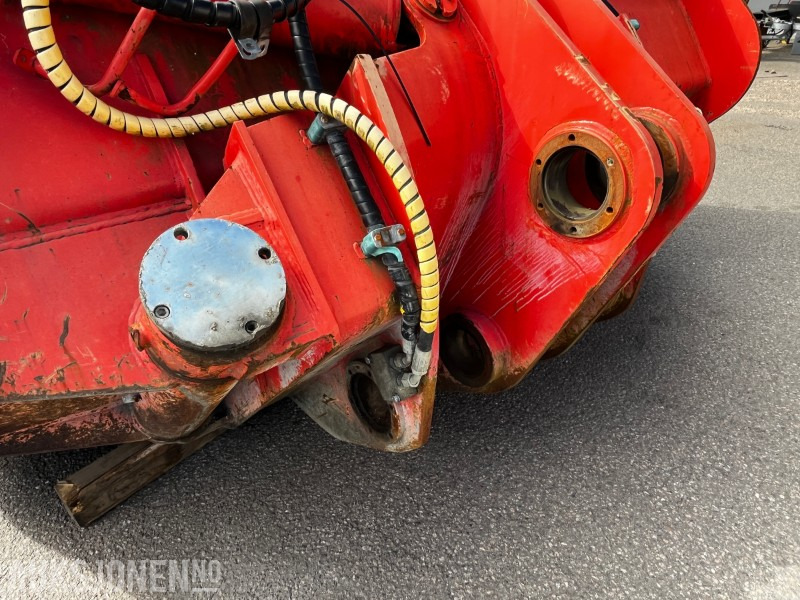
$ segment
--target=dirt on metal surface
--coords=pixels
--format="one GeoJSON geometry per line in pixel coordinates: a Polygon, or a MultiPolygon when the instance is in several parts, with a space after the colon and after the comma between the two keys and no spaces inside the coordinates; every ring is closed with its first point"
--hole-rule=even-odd
{"type": "MultiPolygon", "coordinates": [[[[383,154],[355,145],[354,158],[385,222],[419,235],[420,248],[402,242],[397,248],[421,292],[449,326],[435,334],[429,363],[427,347],[414,353],[413,373],[380,375],[366,363],[371,353],[401,347],[399,306],[385,266],[358,250],[366,231],[329,148],[307,143],[313,116],[304,111],[181,139],[145,140],[110,131],[65,103],[25,52],[29,44],[16,3],[0,16],[0,80],[16,93],[4,97],[14,116],[0,144],[14,160],[1,165],[0,265],[1,281],[0,455],[141,441],[184,442],[220,412],[235,425],[291,393],[305,411],[335,437],[378,449],[399,452],[417,448],[429,439],[442,348],[445,376],[475,390],[500,391],[518,383],[546,351],[573,343],[596,319],[632,303],[647,262],[700,200],[713,173],[714,147],[707,121],[729,109],[744,93],[755,71],[760,45],[749,14],[738,0],[658,0],[641,9],[642,34],[604,4],[585,0],[527,2],[359,0],[356,4],[393,60],[356,53],[375,49],[356,20],[337,3],[322,3],[308,13],[325,85],[359,110],[376,128],[390,136],[420,193],[413,195],[383,154]],[[235,224],[247,235],[257,234],[280,259],[286,287],[279,318],[259,337],[209,348],[195,342],[209,337],[206,329],[187,339],[156,323],[163,300],[148,305],[141,292],[142,255],[157,237],[178,232],[175,225],[200,218],[235,224]],[[394,393],[421,375],[416,393],[394,393]]],[[[235,61],[229,40],[206,28],[182,26],[140,10],[131,28],[131,2],[54,2],[52,15],[33,5],[25,19],[51,19],[66,57],[115,106],[137,105],[163,117],[189,107],[223,107],[219,115],[254,116],[242,101],[265,90],[301,88],[293,54],[285,45],[286,24],[278,27],[267,61],[235,61]]],[[[127,492],[181,455],[142,448],[102,464],[127,492]]],[[[100,474],[85,486],[62,488],[74,510],[91,504],[90,516],[126,494],[102,495],[100,474]]],[[[191,304],[204,275],[220,286],[241,265],[233,251],[215,270],[195,268],[176,302],[191,304]]],[[[47,24],[29,29],[30,36],[49,35],[47,24]]],[[[232,329],[243,340],[249,316],[232,329]]],[[[33,42],[43,66],[48,50],[33,42]]]]}

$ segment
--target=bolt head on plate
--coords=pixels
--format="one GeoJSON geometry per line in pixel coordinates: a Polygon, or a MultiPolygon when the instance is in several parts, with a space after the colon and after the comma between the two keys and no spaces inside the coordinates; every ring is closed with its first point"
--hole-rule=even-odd
{"type": "Polygon", "coordinates": [[[147,250],[141,264],[139,280],[141,302],[158,329],[177,345],[199,351],[213,352],[228,351],[243,348],[264,339],[280,316],[286,295],[286,278],[281,262],[272,247],[259,235],[247,227],[219,219],[197,219],[175,226],[161,234],[147,250]]]}

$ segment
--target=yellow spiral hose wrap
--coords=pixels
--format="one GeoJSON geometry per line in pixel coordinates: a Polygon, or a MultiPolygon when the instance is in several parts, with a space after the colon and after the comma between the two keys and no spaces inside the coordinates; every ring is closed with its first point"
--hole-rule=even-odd
{"type": "Polygon", "coordinates": [[[412,175],[391,143],[376,125],[356,108],[344,101],[328,94],[308,91],[281,91],[263,95],[220,108],[192,115],[172,118],[153,118],[127,113],[111,106],[96,96],[82,84],[69,67],[57,43],[52,25],[49,0],[21,0],[25,25],[30,43],[49,79],[76,108],[95,121],[120,132],[151,138],[179,138],[228,126],[237,121],[261,117],[289,111],[306,110],[321,113],[342,123],[366,143],[382,163],[399,193],[412,229],[421,278],[421,331],[432,335],[437,328],[439,308],[439,267],[434,238],[424,204],[412,175]]]}

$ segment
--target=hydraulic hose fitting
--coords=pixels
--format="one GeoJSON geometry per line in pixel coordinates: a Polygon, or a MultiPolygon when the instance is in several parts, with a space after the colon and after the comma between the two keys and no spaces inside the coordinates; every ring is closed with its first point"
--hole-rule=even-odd
{"type": "Polygon", "coordinates": [[[398,378],[397,382],[399,387],[417,388],[420,384],[421,380],[427,373],[431,363],[432,355],[432,350],[423,351],[417,345],[411,364],[411,372],[402,373],[398,378]]]}
{"type": "Polygon", "coordinates": [[[303,82],[307,89],[315,91],[324,91],[322,82],[311,40],[305,9],[302,9],[288,19],[290,32],[292,38],[292,42],[298,66],[301,72],[303,82]]]}

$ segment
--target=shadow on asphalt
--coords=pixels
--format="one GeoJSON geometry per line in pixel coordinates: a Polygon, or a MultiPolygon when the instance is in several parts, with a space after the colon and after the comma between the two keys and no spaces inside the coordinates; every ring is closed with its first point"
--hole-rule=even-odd
{"type": "MultiPolygon", "coordinates": [[[[797,387],[793,299],[799,291],[796,279],[785,277],[783,243],[796,227],[777,214],[741,212],[701,207],[654,261],[637,304],[619,319],[597,324],[569,354],[539,365],[517,388],[494,396],[444,393],[437,400],[431,441],[423,450],[403,455],[383,454],[337,442],[312,423],[289,401],[270,407],[240,429],[226,435],[87,530],[77,529],[62,512],[51,483],[96,458],[98,450],[9,459],[3,465],[0,508],[23,534],[72,558],[133,560],[203,556],[234,561],[262,577],[304,578],[315,568],[345,579],[353,568],[377,569],[374,580],[416,572],[432,592],[459,565],[479,575],[497,576],[508,585],[560,577],[580,581],[593,590],[592,577],[623,569],[633,589],[671,580],[676,560],[702,581],[711,576],[701,565],[721,564],[730,577],[745,577],[755,544],[769,557],[771,540],[782,537],[798,515],[797,499],[782,504],[783,517],[766,517],[753,495],[776,495],[798,483],[795,461],[799,447],[796,418],[785,420],[797,387]],[[516,576],[503,570],[518,563],[526,566],[516,576]]],[[[422,584],[413,577],[402,584],[407,592],[422,584]]],[[[469,591],[498,589],[491,587],[474,581],[469,591]]]]}

